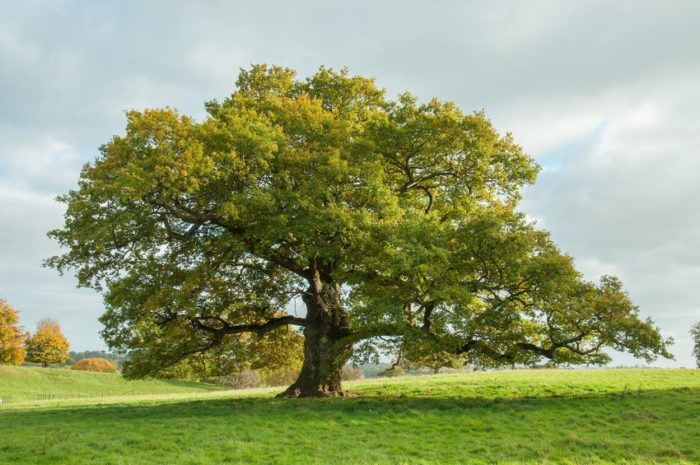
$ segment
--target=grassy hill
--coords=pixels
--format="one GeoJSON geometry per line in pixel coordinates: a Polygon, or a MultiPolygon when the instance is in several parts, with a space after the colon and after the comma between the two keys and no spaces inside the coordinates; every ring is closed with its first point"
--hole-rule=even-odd
{"type": "Polygon", "coordinates": [[[212,392],[174,399],[167,395],[145,401],[125,397],[108,403],[86,400],[47,403],[29,408],[22,406],[0,406],[0,464],[193,464],[470,464],[617,464],[700,464],[700,370],[523,370],[374,380],[346,383],[353,396],[334,399],[273,399],[274,390],[212,392]]]}
{"type": "Polygon", "coordinates": [[[217,390],[218,386],[178,381],[148,380],[127,381],[119,373],[103,373],[76,371],[66,369],[31,367],[17,367],[0,365],[0,397],[11,396],[11,404],[23,403],[40,399],[65,399],[95,397],[190,393],[217,390]]]}

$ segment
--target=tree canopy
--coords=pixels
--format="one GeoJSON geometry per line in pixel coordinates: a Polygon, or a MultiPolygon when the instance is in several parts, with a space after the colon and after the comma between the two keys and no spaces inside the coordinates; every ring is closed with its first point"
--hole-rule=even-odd
{"type": "Polygon", "coordinates": [[[104,338],[114,349],[142,354],[138,376],[200,353],[214,353],[236,362],[270,352],[262,348],[287,347],[291,326],[302,328],[304,361],[299,379],[286,391],[286,395],[341,395],[340,368],[354,354],[362,358],[389,341],[417,360],[440,352],[455,355],[475,366],[534,365],[544,360],[571,364],[606,363],[605,346],[643,358],[668,357],[667,344],[651,321],[641,319],[617,278],[605,277],[597,284],[584,280],[569,257],[558,250],[546,232],[538,229],[516,210],[521,188],[534,182],[539,167],[508,135],[500,136],[483,113],[464,114],[455,104],[434,99],[423,103],[408,93],[391,100],[372,80],[324,68],[303,81],[291,69],[260,65],[241,71],[233,94],[224,100],[206,102],[207,118],[199,122],[170,108],[127,112],[126,132],[103,145],[96,160],[83,168],[78,187],[59,199],[67,205],[64,227],[50,233],[67,251],[46,262],[61,271],[74,268],[80,284],[105,292],[104,338]],[[302,299],[307,311],[294,315],[287,310],[294,298],[302,299]]]}
{"type": "Polygon", "coordinates": [[[20,365],[24,361],[25,357],[24,342],[26,337],[26,333],[19,325],[19,315],[4,299],[0,299],[0,364],[20,365]]]}
{"type": "Polygon", "coordinates": [[[26,344],[27,360],[36,363],[41,363],[45,368],[51,364],[62,363],[68,359],[68,354],[69,344],[62,332],[59,324],[55,321],[49,319],[45,319],[38,322],[36,332],[27,339],[26,344]]]}

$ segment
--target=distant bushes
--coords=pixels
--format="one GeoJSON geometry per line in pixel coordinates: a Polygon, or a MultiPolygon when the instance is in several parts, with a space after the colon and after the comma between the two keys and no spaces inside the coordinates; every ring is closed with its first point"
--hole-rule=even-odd
{"type": "MultiPolygon", "coordinates": [[[[247,389],[261,387],[265,387],[288,386],[295,382],[299,374],[299,369],[291,368],[280,368],[272,370],[268,369],[254,370],[246,370],[230,375],[219,377],[210,381],[235,389],[247,389]]],[[[341,375],[343,381],[362,379],[364,378],[364,373],[362,369],[358,367],[344,366],[341,375]]]]}
{"type": "Polygon", "coordinates": [[[108,360],[103,358],[85,358],[78,361],[70,367],[73,370],[87,371],[96,372],[116,372],[117,370],[116,366],[108,360]]]}
{"type": "Polygon", "coordinates": [[[397,366],[392,368],[387,368],[387,369],[379,373],[378,376],[383,377],[394,377],[405,376],[406,372],[401,366],[397,366]]]}
{"type": "Polygon", "coordinates": [[[364,378],[364,374],[363,370],[359,367],[354,367],[347,365],[342,368],[341,379],[344,381],[356,380],[364,378]]]}
{"type": "Polygon", "coordinates": [[[67,360],[68,365],[72,365],[80,360],[87,358],[102,358],[111,361],[119,370],[124,361],[128,360],[128,355],[110,352],[103,350],[89,350],[79,352],[73,351],[69,351],[68,355],[69,357],[68,362],[67,360]]]}
{"type": "Polygon", "coordinates": [[[260,377],[256,371],[250,370],[245,370],[239,373],[227,376],[223,376],[217,379],[217,383],[235,389],[247,389],[260,387],[261,383],[260,377]]]}
{"type": "Polygon", "coordinates": [[[261,370],[246,370],[229,375],[219,377],[210,381],[235,389],[246,389],[269,386],[285,386],[293,383],[299,374],[299,370],[288,368],[280,368],[282,369],[271,370],[267,369],[261,370]]]}

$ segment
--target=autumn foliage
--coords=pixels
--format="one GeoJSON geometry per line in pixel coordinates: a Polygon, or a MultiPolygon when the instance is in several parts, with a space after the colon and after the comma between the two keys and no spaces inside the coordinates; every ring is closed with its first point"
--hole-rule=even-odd
{"type": "Polygon", "coordinates": [[[0,298],[0,364],[20,365],[25,359],[24,341],[27,335],[18,324],[19,317],[16,311],[4,300],[0,298]]]}
{"type": "Polygon", "coordinates": [[[114,364],[108,360],[103,358],[86,358],[78,361],[72,365],[71,369],[74,370],[86,371],[99,372],[116,372],[117,370],[114,364]]]}
{"type": "Polygon", "coordinates": [[[38,323],[36,333],[28,339],[26,344],[27,358],[29,361],[43,364],[46,368],[49,364],[56,363],[61,363],[67,360],[69,345],[67,340],[63,334],[59,324],[55,321],[47,319],[38,323]]]}

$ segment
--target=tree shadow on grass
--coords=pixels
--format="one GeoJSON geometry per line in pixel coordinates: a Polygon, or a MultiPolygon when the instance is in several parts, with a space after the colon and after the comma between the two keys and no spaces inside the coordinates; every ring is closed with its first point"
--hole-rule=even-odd
{"type": "Polygon", "coordinates": [[[378,394],[359,397],[320,399],[275,399],[266,397],[193,400],[157,404],[147,403],[68,407],[52,410],[0,411],[0,452],[14,451],[11,463],[28,463],[29,451],[37,449],[24,440],[25,435],[41,435],[50,445],[44,452],[55,463],[97,463],[102,454],[128,454],[130,463],[326,463],[624,463],[700,463],[700,424],[700,388],[677,388],[673,389],[600,394],[506,398],[404,396],[378,394]],[[211,461],[187,462],[182,458],[188,456],[206,456],[211,461]],[[75,453],[82,450],[86,460],[77,460],[75,453]],[[159,450],[158,455],[149,457],[147,449],[159,450]]]}

